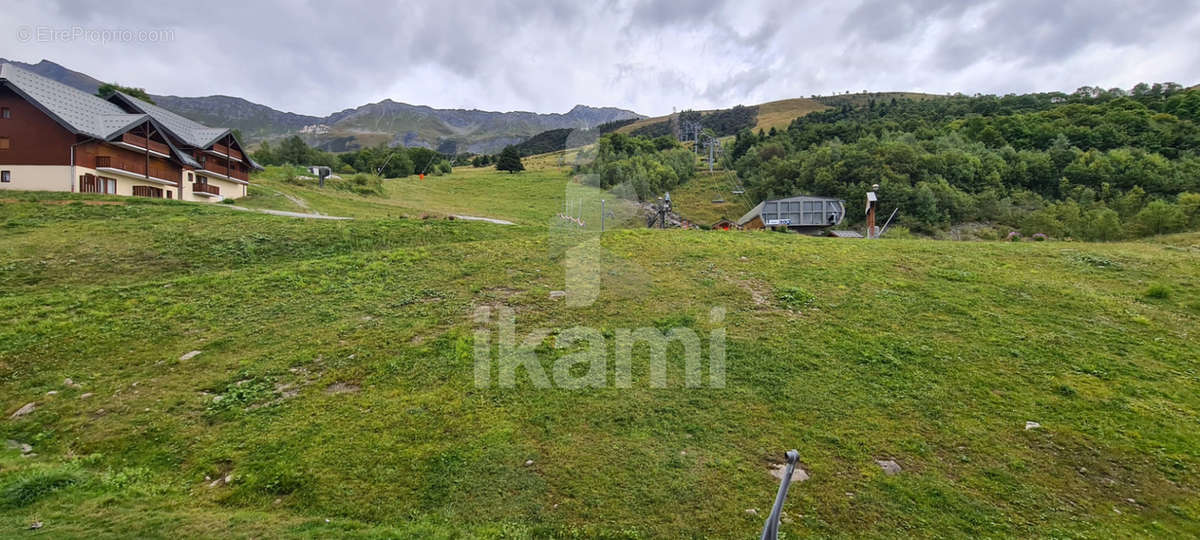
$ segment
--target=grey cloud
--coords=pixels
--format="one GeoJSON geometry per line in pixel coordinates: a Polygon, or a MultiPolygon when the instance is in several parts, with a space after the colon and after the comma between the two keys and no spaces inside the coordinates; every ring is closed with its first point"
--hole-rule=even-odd
{"type": "Polygon", "coordinates": [[[233,94],[280,109],[320,115],[384,98],[432,106],[564,112],[576,103],[633,108],[645,114],[667,113],[673,108],[712,108],[852,89],[987,92],[1029,91],[1053,84],[1065,91],[1083,84],[1128,86],[1145,77],[1200,83],[1200,54],[1192,37],[1200,26],[1200,0],[1089,1],[1075,0],[860,0],[846,4],[776,0],[603,0],[599,2],[520,0],[489,4],[457,0],[400,4],[363,0],[332,4],[278,0],[197,3],[163,2],[148,10],[144,2],[107,2],[14,0],[0,24],[0,49],[9,57],[32,62],[45,58],[92,75],[177,95],[233,94]],[[13,36],[18,25],[174,28],[177,41],[161,44],[18,43],[13,36]]]}

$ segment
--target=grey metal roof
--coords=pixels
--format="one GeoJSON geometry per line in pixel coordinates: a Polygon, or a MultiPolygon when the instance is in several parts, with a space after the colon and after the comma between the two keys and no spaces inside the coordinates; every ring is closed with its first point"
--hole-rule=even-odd
{"type": "MultiPolygon", "coordinates": [[[[118,91],[116,94],[126,103],[135,109],[148,114],[179,139],[196,148],[206,149],[222,137],[233,132],[228,128],[219,128],[209,127],[155,105],[118,91]]],[[[243,152],[246,159],[253,168],[260,170],[264,168],[243,152]]],[[[194,166],[200,166],[188,156],[185,162],[194,166]]]]}
{"type": "Polygon", "coordinates": [[[117,94],[121,96],[127,104],[138,110],[151,116],[177,137],[189,145],[200,148],[206,148],[218,139],[231,131],[226,128],[217,128],[209,127],[167,110],[118,91],[117,94]]]}
{"type": "Polygon", "coordinates": [[[752,220],[761,214],[763,209],[768,202],[791,202],[808,200],[809,201],[831,201],[844,202],[844,200],[836,197],[826,197],[801,195],[786,198],[778,199],[765,200],[761,202],[744,215],[737,221],[738,225],[744,225],[752,220]]]}
{"type": "Polygon", "coordinates": [[[115,104],[98,97],[25,70],[11,64],[0,64],[0,81],[6,82],[16,91],[65,127],[73,132],[101,139],[107,139],[146,119],[146,114],[130,114],[115,104]]]}
{"type": "Polygon", "coordinates": [[[752,220],[756,217],[760,215],[766,201],[761,202],[740,218],[737,222],[738,226],[744,225],[752,220]]]}

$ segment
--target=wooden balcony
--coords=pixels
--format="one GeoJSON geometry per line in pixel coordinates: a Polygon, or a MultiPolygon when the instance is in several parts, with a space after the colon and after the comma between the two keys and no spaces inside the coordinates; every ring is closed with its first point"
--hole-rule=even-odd
{"type": "Polygon", "coordinates": [[[192,183],[193,194],[205,196],[213,196],[220,197],[220,191],[219,186],[199,183],[192,183]]]}
{"type": "Polygon", "coordinates": [[[244,159],[242,153],[235,149],[228,148],[227,146],[220,144],[213,144],[212,151],[223,156],[228,154],[232,159],[240,161],[244,159]]]}
{"type": "MultiPolygon", "coordinates": [[[[130,133],[126,133],[122,135],[121,143],[122,142],[141,148],[147,148],[147,139],[143,137],[130,133]]],[[[152,140],[148,142],[149,146],[149,150],[165,155],[169,155],[169,150],[168,145],[152,140]]]]}
{"type": "MultiPolygon", "coordinates": [[[[132,160],[109,156],[95,156],[95,168],[99,170],[105,169],[133,177],[143,178],[147,176],[147,167],[144,160],[136,159],[132,160]]],[[[153,162],[149,168],[148,175],[152,181],[176,186],[179,173],[168,168],[159,166],[153,162]]]]}
{"type": "Polygon", "coordinates": [[[248,174],[243,167],[240,168],[236,166],[230,167],[226,167],[222,158],[214,158],[210,156],[202,162],[203,169],[201,173],[210,173],[219,177],[225,177],[239,180],[244,182],[248,181],[248,174]]]}

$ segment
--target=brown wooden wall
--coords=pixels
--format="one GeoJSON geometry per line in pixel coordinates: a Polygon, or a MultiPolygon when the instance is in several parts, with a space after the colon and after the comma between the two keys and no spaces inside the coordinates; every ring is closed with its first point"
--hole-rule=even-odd
{"type": "Polygon", "coordinates": [[[0,164],[13,165],[69,165],[70,157],[70,147],[76,140],[76,136],[12,90],[4,86],[0,86],[0,107],[8,107],[11,112],[9,119],[0,118],[0,135],[10,139],[10,149],[0,151],[0,164]]]}
{"type": "MultiPolygon", "coordinates": [[[[112,166],[137,173],[144,174],[146,169],[146,158],[145,154],[99,142],[94,141],[79,145],[76,150],[76,165],[95,168],[97,156],[107,156],[111,158],[112,166]]],[[[180,181],[182,170],[180,166],[168,160],[150,155],[150,175],[159,178],[176,182],[180,181]]]]}

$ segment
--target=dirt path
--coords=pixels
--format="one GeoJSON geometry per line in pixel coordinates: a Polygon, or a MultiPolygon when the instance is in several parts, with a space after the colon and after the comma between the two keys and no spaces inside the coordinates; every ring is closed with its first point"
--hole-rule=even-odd
{"type": "Polygon", "coordinates": [[[330,216],[322,214],[293,212],[276,210],[262,209],[253,209],[231,205],[220,205],[227,206],[232,209],[241,211],[256,212],[286,217],[309,219],[342,220],[351,220],[354,219],[350,217],[330,216]]]}
{"type": "Polygon", "coordinates": [[[514,223],[509,221],[491,218],[471,216],[461,215],[454,215],[453,217],[457,219],[465,220],[470,221],[479,221],[502,225],[515,225],[514,223]]]}
{"type": "MultiPolygon", "coordinates": [[[[271,190],[276,193],[286,198],[290,201],[298,206],[303,209],[311,211],[311,208],[305,200],[297,196],[284,192],[276,190],[271,190]]],[[[320,212],[311,212],[313,213],[320,214],[320,212]]]]}

